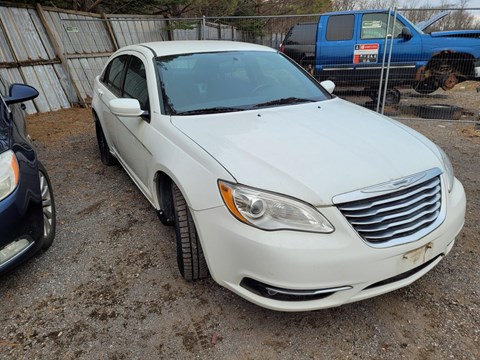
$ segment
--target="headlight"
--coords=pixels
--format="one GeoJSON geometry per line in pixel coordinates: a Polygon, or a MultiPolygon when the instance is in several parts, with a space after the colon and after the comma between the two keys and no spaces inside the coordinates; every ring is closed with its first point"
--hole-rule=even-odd
{"type": "Polygon", "coordinates": [[[0,154],[0,200],[4,199],[10,194],[11,194],[16,187],[18,183],[19,177],[19,168],[18,163],[16,157],[13,152],[10,150],[0,154]]]}
{"type": "Polygon", "coordinates": [[[327,219],[312,206],[298,200],[288,197],[240,185],[220,181],[218,182],[221,195],[226,205],[232,214],[239,220],[245,223],[264,230],[292,230],[325,233],[330,233],[334,231],[334,228],[327,219]]]}
{"type": "Polygon", "coordinates": [[[452,165],[447,155],[444,151],[444,150],[437,146],[438,149],[441,155],[445,170],[445,174],[447,179],[447,184],[448,190],[450,193],[453,187],[454,179],[454,173],[452,165]]]}

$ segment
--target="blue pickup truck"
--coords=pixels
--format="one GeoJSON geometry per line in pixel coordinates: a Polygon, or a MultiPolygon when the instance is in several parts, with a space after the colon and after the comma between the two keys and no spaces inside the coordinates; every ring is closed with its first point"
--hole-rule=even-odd
{"type": "MultiPolygon", "coordinates": [[[[289,31],[281,46],[281,50],[312,72],[320,80],[333,80],[337,85],[360,86],[371,89],[378,87],[385,47],[387,50],[387,61],[390,47],[390,39],[385,43],[389,14],[387,10],[364,10],[360,11],[336,12],[321,14],[318,23],[306,23],[297,25],[289,31]],[[316,30],[315,44],[301,43],[301,31],[306,34],[316,30]]],[[[425,33],[425,29],[448,14],[447,12],[416,26],[401,14],[397,14],[394,23],[394,13],[390,13],[390,30],[393,24],[393,39],[388,87],[392,87],[410,85],[419,93],[427,94],[436,90],[440,87],[448,91],[458,83],[467,80],[480,80],[480,30],[462,30],[425,33]]]]}

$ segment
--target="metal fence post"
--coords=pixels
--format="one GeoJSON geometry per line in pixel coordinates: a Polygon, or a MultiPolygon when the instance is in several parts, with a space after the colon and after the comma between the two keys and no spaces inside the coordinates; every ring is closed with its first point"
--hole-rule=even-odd
{"type": "MultiPolygon", "coordinates": [[[[393,20],[392,27],[390,37],[390,43],[388,60],[387,65],[387,70],[385,80],[385,84],[383,94],[382,107],[381,114],[384,114],[386,99],[388,89],[389,73],[390,75],[391,60],[393,49],[393,43],[395,36],[395,24],[397,16],[397,10],[396,5],[395,3],[393,20]]],[[[389,30],[387,26],[387,31],[389,30]]],[[[386,52],[386,47],[385,50],[386,52]]]]}
{"type": "Polygon", "coordinates": [[[390,25],[390,16],[392,8],[390,7],[388,10],[387,26],[386,31],[384,42],[384,49],[383,53],[381,70],[378,89],[377,98],[376,112],[380,112],[380,108],[381,96],[383,88],[383,81],[385,68],[386,52],[388,42],[389,32],[388,32],[390,25]]]}
{"type": "Polygon", "coordinates": [[[202,35],[201,39],[204,40],[205,40],[206,26],[206,19],[205,15],[202,15],[202,35]]]}

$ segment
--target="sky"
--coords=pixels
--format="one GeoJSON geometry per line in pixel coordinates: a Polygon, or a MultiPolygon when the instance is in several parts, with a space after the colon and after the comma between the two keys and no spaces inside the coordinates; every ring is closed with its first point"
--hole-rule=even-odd
{"type": "MultiPolygon", "coordinates": [[[[424,5],[428,3],[429,5],[434,7],[439,5],[442,1],[440,0],[417,0],[416,3],[420,6],[424,5]]],[[[480,0],[470,0],[468,3],[467,7],[470,8],[480,8],[480,0]]],[[[449,1],[455,8],[455,4],[459,4],[461,2],[457,0],[451,0],[449,1]]],[[[402,2],[402,0],[398,0],[398,5],[401,6],[402,2]]]]}

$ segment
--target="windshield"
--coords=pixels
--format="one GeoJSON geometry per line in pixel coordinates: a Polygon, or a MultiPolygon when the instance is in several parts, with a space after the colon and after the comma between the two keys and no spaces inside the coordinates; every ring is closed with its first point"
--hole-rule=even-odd
{"type": "Polygon", "coordinates": [[[227,52],[184,54],[157,58],[156,62],[159,73],[164,105],[168,115],[187,115],[205,113],[239,111],[262,107],[277,106],[329,99],[331,96],[315,80],[311,78],[289,60],[276,52],[248,51],[233,51],[227,52]]]}

